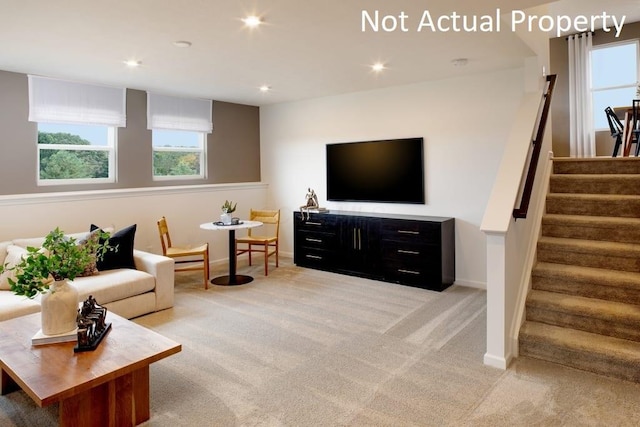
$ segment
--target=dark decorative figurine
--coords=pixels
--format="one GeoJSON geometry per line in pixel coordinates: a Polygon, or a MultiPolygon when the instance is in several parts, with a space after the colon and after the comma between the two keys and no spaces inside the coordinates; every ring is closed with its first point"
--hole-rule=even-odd
{"type": "Polygon", "coordinates": [[[89,296],[83,303],[81,308],[78,309],[77,321],[78,331],[78,338],[77,345],[74,349],[75,352],[90,351],[95,350],[103,338],[111,327],[111,323],[106,323],[107,309],[99,305],[93,296],[89,296]]]}

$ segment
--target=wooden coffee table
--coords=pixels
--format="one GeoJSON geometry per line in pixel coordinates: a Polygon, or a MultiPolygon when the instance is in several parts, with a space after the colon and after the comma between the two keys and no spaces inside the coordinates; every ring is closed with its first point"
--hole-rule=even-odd
{"type": "Polygon", "coordinates": [[[59,401],[59,422],[61,426],[130,426],[139,424],[150,419],[149,364],[181,351],[181,345],[163,336],[112,313],[108,313],[107,321],[112,323],[112,328],[95,351],[74,353],[74,342],[36,346],[31,346],[31,338],[40,328],[40,313],[0,322],[0,349],[1,391],[2,395],[19,388],[26,392],[41,408],[59,401]]]}

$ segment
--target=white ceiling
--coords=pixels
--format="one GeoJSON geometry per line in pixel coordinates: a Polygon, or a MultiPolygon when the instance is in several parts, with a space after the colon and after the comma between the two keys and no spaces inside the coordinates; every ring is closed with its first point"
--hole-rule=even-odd
{"type": "MultiPolygon", "coordinates": [[[[491,33],[436,33],[415,31],[423,13],[426,9],[435,17],[456,12],[460,15],[495,15],[497,7],[504,12],[544,4],[545,0],[433,0],[427,1],[401,0],[106,0],[101,2],[84,0],[0,0],[0,69],[11,71],[124,86],[130,88],[254,105],[262,105],[386,87],[520,66],[533,52],[509,29],[491,33]],[[362,10],[372,13],[377,9],[382,15],[406,13],[408,32],[361,32],[362,10]],[[253,31],[242,26],[241,18],[252,13],[262,16],[265,23],[253,31]],[[368,68],[377,60],[385,63],[387,68],[379,75],[368,68]],[[140,60],[143,66],[129,70],[122,62],[127,59],[140,60]],[[463,57],[469,59],[467,67],[453,67],[451,60],[463,57]],[[192,42],[191,48],[179,48],[172,45],[178,39],[192,42]],[[273,89],[265,94],[257,90],[260,85],[269,85],[273,89]]],[[[601,14],[605,2],[607,12],[632,15],[635,22],[640,15],[640,2],[636,0],[563,0],[550,6],[553,13],[601,14]]]]}

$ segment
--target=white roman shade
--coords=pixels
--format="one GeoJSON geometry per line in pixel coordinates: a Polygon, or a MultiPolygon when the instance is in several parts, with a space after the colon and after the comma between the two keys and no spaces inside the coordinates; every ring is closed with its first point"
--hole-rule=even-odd
{"type": "Polygon", "coordinates": [[[29,89],[29,121],[78,124],[99,125],[126,127],[126,89],[100,85],[88,84],[44,77],[28,75],[29,89]]]}
{"type": "Polygon", "coordinates": [[[159,129],[193,131],[211,133],[213,129],[212,116],[212,100],[186,98],[155,94],[147,91],[147,129],[159,129]]]}

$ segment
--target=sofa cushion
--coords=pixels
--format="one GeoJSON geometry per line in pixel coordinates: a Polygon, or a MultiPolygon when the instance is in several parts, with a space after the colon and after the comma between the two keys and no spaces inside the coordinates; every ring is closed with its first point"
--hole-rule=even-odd
{"type": "Polygon", "coordinates": [[[0,242],[0,264],[4,264],[5,260],[7,247],[12,244],[14,244],[10,241],[6,241],[4,242],[0,242]]]}
{"type": "Polygon", "coordinates": [[[131,269],[114,269],[112,270],[102,271],[96,275],[85,277],[78,277],[71,283],[78,291],[80,300],[83,301],[91,294],[99,304],[105,304],[154,290],[155,286],[155,280],[154,276],[142,271],[131,269]]]}
{"type": "MultiPolygon", "coordinates": [[[[46,237],[36,237],[34,238],[17,238],[12,241],[13,244],[24,248],[31,247],[40,248],[44,243],[46,237]]],[[[65,234],[66,236],[71,237],[79,241],[86,238],[89,234],[89,232],[81,232],[79,233],[65,234]]]]}
{"type": "MultiPolygon", "coordinates": [[[[135,234],[137,225],[133,224],[118,231],[112,234],[109,239],[109,245],[118,249],[114,251],[107,251],[102,259],[97,261],[97,267],[99,271],[123,268],[127,268],[136,269],[133,255],[135,234]]],[[[100,228],[92,224],[91,232],[100,228]]]]}
{"type": "MultiPolygon", "coordinates": [[[[10,268],[14,266],[19,263],[22,259],[22,257],[28,253],[27,250],[19,246],[13,245],[8,245],[6,249],[6,256],[4,262],[5,268],[10,268]]],[[[10,285],[8,281],[9,278],[15,280],[15,271],[4,271],[0,276],[0,290],[10,290],[10,285]]]]}
{"type": "Polygon", "coordinates": [[[40,312],[40,304],[37,298],[33,300],[23,296],[19,296],[9,291],[0,291],[0,321],[8,320],[9,319],[34,313],[40,312]]]}

